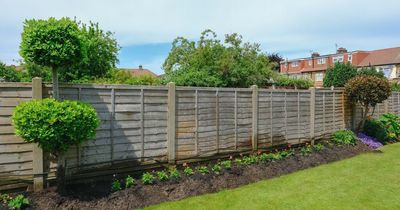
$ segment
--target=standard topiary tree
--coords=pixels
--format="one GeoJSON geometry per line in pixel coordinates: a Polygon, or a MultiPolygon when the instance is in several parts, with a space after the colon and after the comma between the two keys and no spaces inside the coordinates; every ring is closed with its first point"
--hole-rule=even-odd
{"type": "Polygon", "coordinates": [[[68,18],[62,18],[58,20],[54,18],[50,18],[47,20],[36,20],[34,19],[25,21],[22,36],[22,40],[20,46],[20,54],[25,61],[29,63],[33,63],[52,68],[53,97],[57,99],[59,98],[58,87],[58,82],[57,71],[60,69],[65,68],[74,64],[81,62],[83,55],[82,45],[80,35],[80,31],[78,23],[68,18]]]}
{"type": "Polygon", "coordinates": [[[44,151],[55,155],[58,159],[57,177],[60,191],[62,191],[64,186],[64,165],[63,154],[73,145],[78,145],[85,141],[94,137],[96,128],[99,126],[99,122],[96,111],[92,106],[78,101],[57,101],[54,99],[45,99],[43,100],[34,100],[20,104],[16,107],[12,116],[12,122],[16,130],[16,134],[24,139],[24,141],[31,143],[37,143],[44,151]]]}
{"type": "Polygon", "coordinates": [[[352,102],[360,104],[363,108],[363,114],[362,119],[357,128],[358,132],[364,125],[365,121],[367,118],[370,106],[375,107],[377,104],[382,102],[388,98],[391,94],[391,89],[389,81],[387,79],[375,76],[365,75],[360,75],[351,79],[346,83],[345,88],[345,92],[349,98],[352,102]]]}
{"type": "Polygon", "coordinates": [[[349,63],[336,63],[335,65],[328,68],[326,72],[326,74],[323,81],[323,86],[326,87],[332,87],[330,86],[339,87],[344,87],[347,81],[357,75],[357,69],[349,63]]]}

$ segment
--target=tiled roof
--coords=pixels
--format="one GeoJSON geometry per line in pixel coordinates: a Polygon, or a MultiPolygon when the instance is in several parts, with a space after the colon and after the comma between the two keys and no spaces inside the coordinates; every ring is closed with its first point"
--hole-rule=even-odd
{"type": "Polygon", "coordinates": [[[391,64],[399,64],[400,62],[400,47],[395,47],[397,48],[391,48],[376,50],[367,52],[370,54],[367,57],[362,60],[358,66],[367,66],[371,65],[373,66],[391,64]]]}
{"type": "Polygon", "coordinates": [[[151,70],[142,68],[143,69],[137,68],[132,69],[124,68],[119,69],[122,70],[128,71],[132,74],[131,75],[135,76],[139,76],[146,75],[157,77],[157,75],[153,72],[151,70]]]}

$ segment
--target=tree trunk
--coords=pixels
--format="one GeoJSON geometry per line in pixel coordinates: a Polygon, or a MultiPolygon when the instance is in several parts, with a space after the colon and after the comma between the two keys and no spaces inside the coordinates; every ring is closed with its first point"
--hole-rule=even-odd
{"type": "Polygon", "coordinates": [[[357,129],[357,133],[361,131],[363,128],[368,115],[369,110],[369,106],[367,105],[368,106],[364,106],[364,112],[361,120],[359,124],[357,129]]]}
{"type": "Polygon", "coordinates": [[[57,170],[56,174],[57,182],[57,189],[58,193],[63,194],[65,191],[66,186],[65,177],[65,158],[64,154],[60,154],[58,155],[57,156],[57,170]]]}
{"type": "Polygon", "coordinates": [[[59,100],[59,85],[58,80],[57,69],[53,67],[52,70],[52,75],[53,91],[53,98],[57,100],[59,100]]]}

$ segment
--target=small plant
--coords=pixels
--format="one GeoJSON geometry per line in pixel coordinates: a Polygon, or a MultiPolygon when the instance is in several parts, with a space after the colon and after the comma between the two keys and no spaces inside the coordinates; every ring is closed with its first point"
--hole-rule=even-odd
{"type": "Polygon", "coordinates": [[[354,133],[352,131],[348,130],[341,130],[334,132],[332,135],[332,140],[335,144],[340,145],[355,145],[356,143],[356,137],[354,133]]]}
{"type": "Polygon", "coordinates": [[[130,187],[135,185],[135,179],[129,175],[126,177],[125,184],[125,188],[130,188],[130,187]]]}
{"type": "Polygon", "coordinates": [[[154,177],[151,173],[147,172],[143,174],[141,179],[143,184],[148,185],[150,185],[154,183],[154,177]]]}
{"type": "Polygon", "coordinates": [[[184,170],[184,173],[188,176],[190,176],[194,174],[194,173],[193,169],[188,166],[186,166],[184,170]]]}
{"type": "Polygon", "coordinates": [[[167,181],[169,178],[167,173],[163,170],[162,171],[158,171],[157,174],[159,180],[162,181],[167,181]]]}
{"type": "Polygon", "coordinates": [[[270,154],[270,158],[272,161],[276,161],[284,159],[283,158],[279,152],[274,153],[270,154]]]}
{"type": "Polygon", "coordinates": [[[205,166],[202,166],[198,167],[197,171],[203,175],[204,175],[209,173],[209,169],[205,166]]]}
{"type": "Polygon", "coordinates": [[[224,169],[229,170],[231,169],[231,161],[229,160],[224,160],[226,161],[222,161],[221,164],[221,165],[224,169]]]}
{"type": "Polygon", "coordinates": [[[113,192],[120,190],[121,190],[121,184],[119,180],[116,179],[112,182],[111,189],[113,192]]]}
{"type": "Polygon", "coordinates": [[[28,206],[29,204],[29,200],[22,195],[19,195],[17,196],[13,199],[9,200],[8,205],[9,208],[13,210],[19,210],[24,208],[28,206]]]}
{"type": "Polygon", "coordinates": [[[264,163],[268,161],[269,160],[271,160],[271,155],[266,153],[261,153],[263,154],[259,155],[259,160],[264,163]]]}
{"type": "Polygon", "coordinates": [[[4,204],[8,203],[11,199],[11,197],[7,194],[0,194],[0,203],[4,203],[4,204]]]}
{"type": "Polygon", "coordinates": [[[400,138],[400,117],[393,113],[384,113],[379,119],[379,121],[383,123],[386,129],[389,134],[389,137],[393,140],[398,140],[396,139],[400,138]]]}
{"type": "Polygon", "coordinates": [[[219,164],[215,164],[212,168],[212,171],[217,175],[219,175],[222,169],[222,168],[219,164]]]}
{"type": "Polygon", "coordinates": [[[247,156],[243,157],[243,163],[246,165],[250,165],[254,164],[258,162],[258,157],[255,155],[249,155],[251,156],[247,156]]]}
{"type": "Polygon", "coordinates": [[[307,156],[312,153],[312,149],[311,145],[307,144],[305,145],[307,146],[302,147],[300,150],[300,151],[303,156],[307,156]]]}
{"type": "Polygon", "coordinates": [[[284,150],[280,152],[280,154],[283,160],[284,157],[285,158],[289,157],[294,155],[294,150],[292,149],[287,149],[289,150],[284,150]]]}
{"type": "Polygon", "coordinates": [[[322,151],[325,147],[323,144],[319,143],[314,145],[313,146],[313,150],[318,151],[322,151]]]}
{"type": "Polygon", "coordinates": [[[242,159],[236,158],[234,161],[235,163],[238,167],[244,164],[244,163],[242,159]]]}
{"type": "Polygon", "coordinates": [[[180,174],[178,170],[177,171],[176,167],[174,167],[170,169],[169,174],[170,178],[175,178],[176,179],[180,178],[180,174]]]}

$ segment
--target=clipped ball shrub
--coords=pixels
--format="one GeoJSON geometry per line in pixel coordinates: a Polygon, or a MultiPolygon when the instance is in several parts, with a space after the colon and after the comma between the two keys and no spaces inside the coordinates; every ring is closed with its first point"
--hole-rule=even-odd
{"type": "Polygon", "coordinates": [[[363,133],[364,133],[369,136],[376,138],[379,142],[384,143],[384,144],[388,142],[390,138],[389,139],[389,134],[386,129],[384,124],[381,122],[377,120],[372,119],[368,119],[365,123],[363,129],[363,133]]]}
{"type": "Polygon", "coordinates": [[[60,102],[53,99],[44,99],[42,100],[34,100],[23,103],[16,107],[12,117],[13,124],[16,130],[16,134],[24,139],[24,141],[32,143],[38,143],[43,150],[57,155],[68,150],[71,145],[77,145],[94,137],[95,135],[95,131],[99,124],[96,111],[92,106],[81,102],[68,100],[60,102]]]}
{"type": "Polygon", "coordinates": [[[355,145],[357,139],[355,135],[352,131],[348,130],[341,130],[334,132],[332,135],[332,140],[335,144],[340,145],[355,145]]]}

